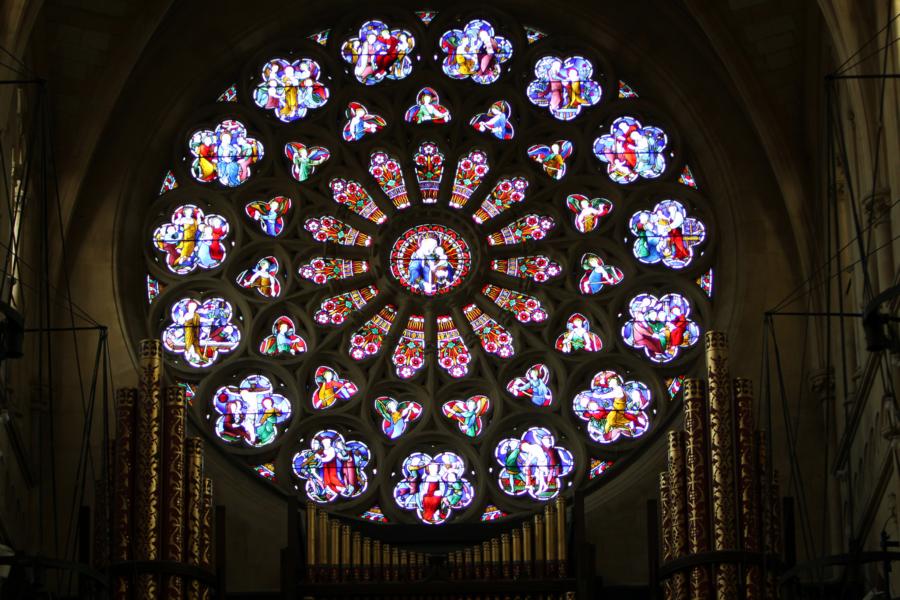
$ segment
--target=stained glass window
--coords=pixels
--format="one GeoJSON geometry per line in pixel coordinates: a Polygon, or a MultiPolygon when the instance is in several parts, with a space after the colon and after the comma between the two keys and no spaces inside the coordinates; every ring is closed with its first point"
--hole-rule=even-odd
{"type": "Polygon", "coordinates": [[[120,287],[141,296],[140,332],[150,324],[163,343],[168,374],[190,391],[189,410],[195,426],[268,484],[305,497],[346,518],[426,525],[525,517],[559,494],[604,485],[612,456],[624,469],[673,411],[684,378],[697,372],[702,333],[713,315],[713,273],[722,287],[715,205],[707,199],[688,164],[681,108],[623,83],[640,75],[608,71],[615,58],[582,41],[521,25],[498,10],[487,14],[399,10],[381,18],[361,5],[333,30],[328,22],[295,34],[296,47],[266,46],[212,87],[222,102],[197,97],[203,108],[183,127],[161,188],[154,183],[134,205],[148,207],[130,248],[146,260],[120,287]]]}

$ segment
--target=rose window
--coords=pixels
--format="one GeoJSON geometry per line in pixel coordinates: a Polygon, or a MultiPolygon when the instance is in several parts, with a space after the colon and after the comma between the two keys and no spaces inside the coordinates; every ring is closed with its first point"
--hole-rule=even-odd
{"type": "Polygon", "coordinates": [[[150,328],[164,343],[168,377],[187,388],[195,424],[262,481],[346,516],[426,525],[498,519],[539,510],[546,501],[579,487],[601,486],[631,464],[672,413],[681,380],[697,366],[699,338],[709,321],[716,241],[712,211],[684,157],[691,156],[678,135],[677,107],[658,106],[621,81],[610,60],[590,45],[524,26],[493,10],[487,15],[400,13],[377,19],[361,13],[347,16],[333,28],[295,36],[293,45],[259,49],[223,88],[219,101],[186,125],[175,159],[144,226],[150,328]]]}

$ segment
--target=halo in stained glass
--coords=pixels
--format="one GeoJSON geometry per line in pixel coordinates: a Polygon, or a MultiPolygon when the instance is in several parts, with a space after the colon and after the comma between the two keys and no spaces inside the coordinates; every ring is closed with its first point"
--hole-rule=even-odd
{"type": "Polygon", "coordinates": [[[469,245],[461,235],[452,228],[434,224],[426,224],[406,229],[394,243],[390,253],[390,272],[406,289],[414,293],[429,296],[444,294],[460,284],[469,273],[472,261],[469,245]]]}
{"type": "Polygon", "coordinates": [[[644,434],[650,425],[647,410],[651,401],[651,393],[647,385],[639,381],[627,380],[615,371],[607,370],[596,373],[591,382],[591,389],[579,392],[572,401],[573,412],[587,425],[587,433],[593,441],[603,444],[613,443],[622,438],[636,438],[644,434]]]}
{"type": "Polygon", "coordinates": [[[682,348],[687,348],[696,344],[700,335],[700,329],[697,323],[690,319],[692,309],[689,301],[682,295],[675,293],[666,294],[658,298],[654,294],[643,293],[633,297],[629,304],[630,319],[622,326],[622,338],[628,346],[643,351],[644,355],[653,362],[668,362],[677,357],[682,348]]]}
{"type": "Polygon", "coordinates": [[[663,200],[654,206],[652,210],[639,211],[633,215],[629,223],[630,232],[634,235],[633,254],[640,261],[647,264],[661,263],[667,267],[674,269],[680,269],[688,266],[693,259],[695,247],[703,243],[706,237],[706,228],[701,220],[688,216],[685,206],[676,200],[663,200]]]}
{"type": "Polygon", "coordinates": [[[271,111],[280,121],[289,122],[304,118],[310,110],[318,109],[328,101],[330,93],[328,89],[321,80],[321,69],[317,62],[308,58],[303,58],[292,61],[275,57],[262,67],[261,76],[254,93],[254,101],[258,107],[271,111]]]}
{"type": "Polygon", "coordinates": [[[228,354],[237,348],[241,338],[241,332],[237,325],[232,322],[233,310],[231,303],[221,297],[212,297],[201,300],[193,297],[185,297],[174,303],[170,310],[170,322],[162,334],[163,346],[168,352],[181,355],[191,367],[204,368],[212,366],[222,354],[228,354]]]}
{"type": "Polygon", "coordinates": [[[249,136],[246,128],[241,121],[233,120],[224,120],[213,130],[208,129],[195,131],[189,141],[188,146],[193,159],[191,165],[191,174],[199,182],[206,183],[217,181],[225,187],[236,187],[246,182],[252,174],[251,167],[264,157],[264,145],[255,138],[249,136]]]}
{"type": "Polygon", "coordinates": [[[216,214],[205,214],[203,210],[194,205],[187,204],[178,207],[174,210],[168,222],[157,227],[153,234],[153,241],[157,250],[165,254],[165,265],[176,275],[186,275],[197,269],[212,269],[220,266],[226,257],[227,247],[225,242],[231,227],[224,217],[216,214]]]}
{"type": "Polygon", "coordinates": [[[407,30],[396,28],[392,29],[386,22],[371,20],[362,24],[356,37],[349,38],[341,47],[341,54],[344,60],[352,65],[354,75],[359,82],[368,85],[374,85],[385,79],[398,80],[406,78],[412,71],[413,63],[410,54],[415,47],[415,37],[407,30]]]}
{"type": "Polygon", "coordinates": [[[336,430],[326,429],[315,434],[310,441],[309,447],[295,454],[292,460],[293,472],[298,479],[305,481],[304,488],[308,499],[318,503],[330,503],[342,499],[349,499],[360,495],[366,491],[368,484],[368,474],[366,469],[371,463],[371,451],[364,442],[356,440],[346,440],[344,436],[336,430]]]}
{"type": "Polygon", "coordinates": [[[601,100],[601,86],[592,79],[594,71],[592,63],[587,59],[581,56],[560,57],[551,55],[540,58],[536,63],[534,69],[535,79],[529,83],[526,94],[531,103],[540,107],[546,107],[554,118],[565,121],[574,119],[586,108],[596,105],[601,100]]]}
{"type": "Polygon", "coordinates": [[[512,496],[529,495],[533,500],[546,501],[557,496],[562,488],[564,480],[574,469],[574,457],[568,449],[556,444],[555,436],[545,427],[531,427],[518,438],[505,438],[495,448],[494,455],[496,462],[502,467],[497,477],[498,485],[503,492],[512,496]]]}
{"type": "Polygon", "coordinates": [[[401,509],[414,511],[421,522],[430,525],[437,525],[445,522],[456,512],[463,510],[471,504],[475,494],[474,487],[466,477],[466,462],[456,453],[445,451],[432,456],[423,452],[413,452],[402,463],[402,480],[395,485],[393,493],[395,502],[401,509]]]}
{"type": "Polygon", "coordinates": [[[658,178],[665,170],[666,162],[664,151],[668,144],[668,137],[662,129],[654,126],[644,126],[635,118],[628,116],[617,118],[610,127],[610,133],[601,136],[596,139],[593,146],[594,153],[601,162],[606,163],[607,173],[611,180],[620,184],[630,184],[639,178],[652,179],[658,178]]]}
{"type": "Polygon", "coordinates": [[[222,386],[215,391],[212,400],[212,405],[218,416],[216,420],[215,430],[220,439],[228,443],[239,443],[256,448],[268,445],[274,442],[282,425],[290,419],[292,412],[291,401],[281,394],[275,392],[272,382],[265,375],[253,374],[244,378],[237,386],[233,385],[222,386]]]}
{"type": "Polygon", "coordinates": [[[486,85],[497,81],[501,73],[501,65],[512,57],[512,44],[504,37],[496,35],[492,24],[482,19],[476,19],[469,22],[461,29],[452,29],[444,33],[440,39],[440,46],[445,56],[442,62],[443,72],[449,77],[456,79],[465,79],[470,78],[477,83],[486,85]]]}

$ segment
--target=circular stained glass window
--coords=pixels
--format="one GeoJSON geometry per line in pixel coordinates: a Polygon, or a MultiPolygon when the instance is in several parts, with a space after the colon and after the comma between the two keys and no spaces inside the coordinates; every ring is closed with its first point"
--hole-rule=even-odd
{"type": "Polygon", "coordinates": [[[716,235],[710,204],[697,183],[673,115],[642,94],[587,39],[580,42],[522,25],[510,16],[400,11],[376,20],[362,13],[347,15],[329,29],[308,32],[290,44],[259,48],[217,100],[189,124],[144,227],[150,323],[164,343],[168,376],[187,389],[195,424],[267,483],[347,516],[428,525],[523,515],[578,487],[599,486],[622,472],[670,414],[683,377],[695,367],[712,297],[716,235]]]}

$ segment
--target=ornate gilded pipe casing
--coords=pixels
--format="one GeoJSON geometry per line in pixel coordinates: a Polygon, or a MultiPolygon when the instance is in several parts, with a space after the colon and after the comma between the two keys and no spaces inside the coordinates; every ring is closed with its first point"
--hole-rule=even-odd
{"type": "MultiPolygon", "coordinates": [[[[743,378],[735,378],[734,384],[737,418],[739,494],[741,543],[744,550],[751,552],[760,552],[759,521],[759,475],[757,461],[757,448],[753,420],[753,394],[751,380],[743,378]]],[[[762,594],[760,565],[744,565],[743,578],[745,600],[759,600],[762,594]]]]}
{"type": "MultiPolygon", "coordinates": [[[[705,395],[702,381],[698,379],[685,379],[683,395],[684,409],[688,540],[689,552],[693,554],[707,552],[709,548],[709,503],[708,492],[705,395]]],[[[707,600],[710,596],[710,572],[708,566],[695,566],[690,571],[689,577],[690,595],[691,600],[707,600]]]]}
{"type": "MultiPolygon", "coordinates": [[[[133,388],[117,389],[116,397],[115,479],[114,479],[112,559],[116,561],[124,561],[133,559],[133,525],[132,514],[134,490],[134,452],[136,420],[135,415],[135,406],[137,398],[137,390],[133,388]]],[[[132,586],[130,578],[118,575],[113,582],[112,595],[117,600],[124,600],[130,597],[132,586]]]]}
{"type": "Polygon", "coordinates": [[[533,559],[534,555],[533,550],[532,528],[531,523],[526,521],[522,525],[522,538],[523,552],[522,569],[525,577],[530,577],[534,571],[533,570],[533,559]]]}
{"type": "MultiPolygon", "coordinates": [[[[670,431],[667,436],[668,470],[668,501],[670,528],[670,547],[672,558],[680,558],[686,555],[688,551],[687,512],[686,469],[684,451],[684,431],[670,431]]],[[[687,600],[689,594],[688,575],[684,572],[677,572],[670,578],[672,598],[676,600],[687,600]]]]}
{"type": "Polygon", "coordinates": [[[501,547],[501,558],[503,577],[506,578],[510,578],[512,573],[510,538],[510,534],[502,534],[500,539],[501,547]]]}
{"type": "MultiPolygon", "coordinates": [[[[200,566],[208,570],[212,569],[212,524],[213,502],[213,481],[206,476],[203,480],[203,493],[201,507],[201,539],[200,566]]],[[[211,596],[211,591],[208,585],[200,584],[200,594],[201,600],[208,600],[211,596]]]]}
{"type": "MultiPolygon", "coordinates": [[[[659,473],[659,483],[660,499],[659,503],[660,525],[661,559],[664,564],[672,559],[672,529],[670,499],[670,491],[668,471],[659,473]]],[[[667,600],[672,600],[673,596],[673,586],[670,578],[663,581],[663,586],[664,598],[667,600]]],[[[651,547],[650,552],[655,551],[651,547]]]]}
{"type": "MultiPolygon", "coordinates": [[[[166,387],[164,413],[163,482],[164,502],[163,525],[163,559],[181,562],[184,558],[185,534],[184,536],[185,472],[185,398],[184,389],[179,386],[166,387]]],[[[165,598],[182,598],[184,585],[182,577],[173,575],[165,577],[165,598]]]]}
{"type": "MultiPolygon", "coordinates": [[[[161,494],[162,410],[160,391],[162,348],[160,340],[148,339],[140,342],[140,361],[139,400],[137,406],[136,472],[135,487],[136,492],[135,507],[141,518],[135,520],[135,558],[139,560],[159,560],[161,547],[162,501],[161,494]]],[[[151,574],[138,574],[135,597],[140,600],[155,599],[159,596],[158,576],[151,574]]]]}
{"type": "MultiPolygon", "coordinates": [[[[203,493],[203,461],[202,440],[193,437],[186,440],[186,464],[187,474],[185,508],[185,557],[189,565],[199,566],[201,564],[203,493]]],[[[189,580],[187,587],[187,598],[196,599],[200,597],[200,583],[195,580],[189,580]]]]}

